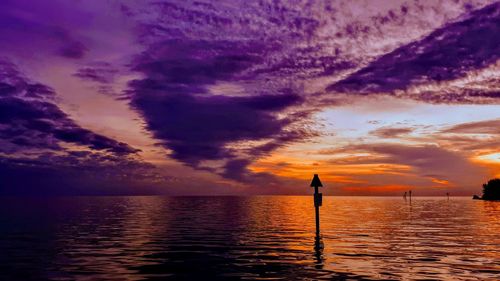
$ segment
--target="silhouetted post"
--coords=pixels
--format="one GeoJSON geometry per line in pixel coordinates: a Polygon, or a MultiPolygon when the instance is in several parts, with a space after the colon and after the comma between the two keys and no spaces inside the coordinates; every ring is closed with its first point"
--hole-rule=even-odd
{"type": "Polygon", "coordinates": [[[409,190],[409,197],[411,203],[412,196],[412,192],[413,191],[409,190]]]}
{"type": "Polygon", "coordinates": [[[449,192],[446,193],[447,197],[447,198],[449,202],[449,194],[450,196],[449,192]]]}
{"type": "Polygon", "coordinates": [[[318,188],[323,186],[319,178],[318,174],[316,174],[315,173],[310,186],[315,188],[314,199],[315,212],[316,230],[316,236],[318,239],[320,234],[319,213],[319,208],[322,204],[322,193],[318,193],[318,188]]]}

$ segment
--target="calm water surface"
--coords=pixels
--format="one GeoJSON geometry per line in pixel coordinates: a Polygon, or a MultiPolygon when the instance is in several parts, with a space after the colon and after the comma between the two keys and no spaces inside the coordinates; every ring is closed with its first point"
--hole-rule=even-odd
{"type": "Polygon", "coordinates": [[[18,198],[0,198],[0,280],[215,280],[267,279],[310,280],[500,280],[500,202],[473,201],[468,198],[414,198],[411,203],[400,198],[352,197],[326,197],[321,212],[321,240],[325,249],[315,250],[313,201],[311,197],[270,197],[85,197],[32,199],[18,198]]]}

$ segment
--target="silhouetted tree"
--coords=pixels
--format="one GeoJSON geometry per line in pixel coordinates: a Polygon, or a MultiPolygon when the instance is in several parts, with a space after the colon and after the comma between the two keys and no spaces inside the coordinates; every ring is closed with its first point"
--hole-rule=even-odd
{"type": "Polygon", "coordinates": [[[489,183],[483,184],[483,194],[482,199],[487,200],[500,200],[500,179],[496,178],[498,179],[492,179],[487,182],[489,183]]]}

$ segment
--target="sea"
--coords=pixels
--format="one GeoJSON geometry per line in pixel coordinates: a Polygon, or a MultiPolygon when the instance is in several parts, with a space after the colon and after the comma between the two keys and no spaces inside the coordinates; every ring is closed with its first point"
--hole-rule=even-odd
{"type": "Polygon", "coordinates": [[[0,280],[443,280],[500,280],[500,202],[479,201],[463,197],[415,197],[411,200],[400,197],[324,197],[320,212],[320,235],[316,237],[313,196],[196,197],[138,196],[116,196],[112,197],[0,197],[0,280]]]}

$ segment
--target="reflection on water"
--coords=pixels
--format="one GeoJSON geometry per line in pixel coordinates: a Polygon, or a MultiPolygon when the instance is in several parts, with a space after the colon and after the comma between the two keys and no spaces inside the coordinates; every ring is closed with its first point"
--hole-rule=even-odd
{"type": "Polygon", "coordinates": [[[152,280],[179,279],[203,280],[216,279],[279,279],[294,280],[342,279],[361,280],[412,279],[497,280],[500,275],[500,202],[475,201],[465,198],[413,198],[411,204],[401,198],[347,197],[325,197],[321,211],[321,237],[315,239],[313,202],[311,197],[92,197],[35,199],[15,198],[0,198],[0,280],[103,280],[152,280]]]}

